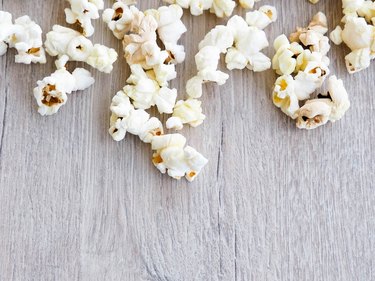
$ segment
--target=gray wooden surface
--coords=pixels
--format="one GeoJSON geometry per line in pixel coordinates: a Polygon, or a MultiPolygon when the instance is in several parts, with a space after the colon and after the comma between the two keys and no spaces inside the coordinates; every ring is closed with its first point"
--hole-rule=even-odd
{"type": "MultiPolygon", "coordinates": [[[[193,185],[183,181],[177,182],[159,174],[150,162],[151,152],[148,146],[131,136],[121,143],[114,142],[107,133],[109,114],[108,106],[114,93],[124,85],[129,70],[124,60],[119,60],[110,76],[93,71],[97,82],[89,91],[70,96],[67,104],[57,115],[45,118],[38,115],[32,93],[35,82],[53,71],[53,59],[45,65],[29,66],[14,64],[14,50],[0,58],[0,281],[57,280],[156,280],[224,280],[350,280],[375,281],[375,177],[374,66],[354,76],[345,73],[343,58],[346,48],[334,46],[330,54],[335,75],[345,79],[353,105],[342,121],[310,132],[295,129],[294,123],[272,105],[270,93],[275,76],[272,71],[256,74],[249,71],[234,71],[225,87],[207,86],[203,105],[208,120],[198,129],[187,129],[183,132],[191,144],[208,157],[211,162],[193,185]]],[[[267,29],[271,43],[280,32],[290,33],[298,25],[304,25],[319,10],[327,12],[331,29],[340,21],[340,0],[324,0],[316,7],[303,0],[263,0],[262,4],[275,4],[280,14],[278,22],[267,29]]],[[[28,14],[47,31],[56,23],[64,24],[63,10],[66,1],[37,0],[31,1],[1,0],[0,9],[11,12],[15,17],[28,14]]],[[[174,85],[182,89],[185,81],[194,73],[193,55],[197,52],[197,44],[208,30],[221,21],[210,15],[192,17],[186,13],[183,19],[190,30],[183,39],[187,48],[187,62],[177,68],[180,74],[174,85]]],[[[120,51],[122,47],[100,21],[96,21],[95,42],[109,45],[120,51]]],[[[161,2],[154,0],[141,0],[141,8],[156,7],[161,2]]]]}

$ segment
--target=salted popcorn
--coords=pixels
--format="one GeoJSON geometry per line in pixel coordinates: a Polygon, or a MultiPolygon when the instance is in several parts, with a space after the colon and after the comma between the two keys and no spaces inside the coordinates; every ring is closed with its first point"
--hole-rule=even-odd
{"type": "Polygon", "coordinates": [[[78,61],[85,62],[102,72],[109,73],[113,70],[113,64],[117,59],[117,54],[115,50],[99,44],[94,45],[90,40],[83,36],[78,32],[69,28],[63,27],[58,25],[54,25],[52,31],[47,33],[45,45],[47,53],[52,56],[56,56],[59,58],[56,62],[57,67],[63,65],[62,61],[66,63],[68,61],[78,61]]]}
{"type": "Polygon", "coordinates": [[[102,10],[104,7],[104,0],[67,0],[70,4],[70,8],[66,8],[65,11],[66,19],[67,23],[74,24],[78,24],[82,30],[82,34],[87,37],[92,36],[94,32],[94,28],[91,22],[91,20],[99,18],[99,10],[102,10]]]}
{"type": "Polygon", "coordinates": [[[276,21],[277,19],[277,12],[275,8],[275,7],[268,5],[264,5],[257,10],[249,12],[246,15],[246,22],[247,22],[249,26],[253,26],[262,29],[266,28],[268,25],[276,21]]]}
{"type": "Polygon", "coordinates": [[[343,1],[343,10],[344,16],[342,20],[344,27],[338,26],[331,32],[330,39],[337,45],[344,43],[349,47],[351,51],[345,58],[346,66],[349,73],[353,74],[369,67],[372,59],[375,57],[375,19],[375,5],[373,1],[347,1],[343,1]]]}
{"type": "Polygon", "coordinates": [[[42,40],[42,31],[39,25],[38,25],[27,16],[23,16],[16,19],[14,25],[12,22],[12,15],[6,12],[0,11],[0,55],[4,55],[9,45],[10,48],[15,48],[18,52],[15,58],[16,63],[30,64],[33,63],[46,63],[46,58],[42,40]]]}
{"type": "Polygon", "coordinates": [[[328,81],[328,91],[326,95],[322,95],[315,99],[307,101],[305,105],[299,109],[297,123],[297,127],[303,129],[312,129],[316,128],[325,124],[329,121],[334,122],[341,119],[349,108],[350,106],[350,102],[345,88],[342,80],[336,78],[336,76],[331,76],[328,81]]]}
{"type": "Polygon", "coordinates": [[[166,173],[171,177],[177,179],[184,177],[189,181],[193,181],[198,175],[206,164],[209,163],[207,159],[193,148],[189,146],[185,147],[186,143],[186,138],[180,134],[171,134],[167,135],[156,136],[152,138],[151,146],[154,151],[152,162],[162,174],[166,173]]]}
{"type": "Polygon", "coordinates": [[[54,114],[58,112],[61,106],[65,104],[68,98],[67,95],[73,92],[83,90],[91,86],[95,81],[87,70],[80,68],[75,69],[72,73],[69,72],[64,68],[59,69],[49,76],[44,78],[43,80],[37,82],[37,86],[34,90],[34,96],[37,102],[38,106],[38,112],[42,115],[50,115],[54,114]]]}
{"type": "Polygon", "coordinates": [[[206,116],[202,113],[201,101],[194,99],[190,98],[186,100],[181,100],[177,102],[174,108],[172,117],[169,118],[166,123],[166,127],[169,129],[181,130],[184,124],[188,124],[193,127],[196,127],[203,123],[206,116]]]}

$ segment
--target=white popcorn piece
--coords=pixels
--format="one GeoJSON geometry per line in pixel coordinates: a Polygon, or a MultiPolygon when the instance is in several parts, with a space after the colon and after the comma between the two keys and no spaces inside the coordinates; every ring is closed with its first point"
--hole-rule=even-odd
{"type": "Polygon", "coordinates": [[[165,86],[160,86],[155,79],[155,75],[153,70],[145,72],[141,65],[135,65],[137,64],[131,66],[132,73],[127,82],[130,84],[125,86],[123,90],[132,100],[135,108],[144,109],[148,109],[155,105],[158,109],[159,113],[172,113],[176,101],[177,95],[177,89],[170,89],[165,86]]]}
{"type": "Polygon", "coordinates": [[[23,16],[16,19],[14,25],[12,22],[12,17],[10,13],[0,11],[0,55],[4,55],[8,47],[17,49],[17,54],[15,57],[15,62],[24,64],[39,63],[43,64],[46,63],[46,58],[42,40],[42,31],[39,25],[38,25],[27,16],[23,16]]]}
{"type": "Polygon", "coordinates": [[[277,12],[275,7],[267,5],[264,5],[257,10],[249,12],[246,15],[246,22],[247,22],[249,26],[253,26],[262,29],[266,28],[268,25],[276,21],[277,19],[277,12]]]}
{"type": "Polygon", "coordinates": [[[98,44],[93,45],[93,44],[90,40],[83,36],[78,32],[69,28],[63,27],[58,25],[54,25],[52,31],[47,33],[45,45],[47,53],[53,56],[57,56],[58,58],[56,65],[61,67],[69,61],[78,61],[85,62],[102,72],[109,73],[113,70],[113,64],[117,59],[117,53],[114,49],[98,44]]]}
{"type": "Polygon", "coordinates": [[[177,102],[174,108],[172,117],[168,119],[166,127],[169,129],[181,130],[183,124],[188,124],[193,127],[197,127],[197,126],[201,125],[206,117],[202,112],[201,101],[194,99],[190,98],[186,100],[181,100],[177,102]]]}
{"type": "Polygon", "coordinates": [[[268,40],[264,31],[254,26],[248,26],[245,20],[241,17],[237,16],[233,16],[228,22],[227,26],[231,29],[234,36],[234,47],[229,48],[225,61],[229,70],[236,69],[242,69],[246,67],[249,69],[257,72],[266,70],[271,67],[271,60],[262,53],[261,50],[269,46],[268,40]]]}
{"type": "Polygon", "coordinates": [[[329,121],[329,117],[331,113],[332,108],[329,100],[315,99],[314,100],[310,100],[306,102],[304,106],[301,107],[298,113],[297,127],[301,129],[314,129],[325,124],[329,121]]]}
{"type": "Polygon", "coordinates": [[[182,8],[177,5],[172,5],[168,6],[163,6],[155,10],[150,10],[145,12],[146,15],[149,14],[153,16],[157,22],[158,25],[157,30],[160,39],[164,45],[166,50],[170,54],[170,58],[169,62],[176,63],[182,63],[185,59],[185,55],[184,46],[178,44],[178,42],[181,37],[187,30],[181,19],[183,12],[182,8]]]}
{"type": "Polygon", "coordinates": [[[180,179],[184,177],[189,181],[193,181],[198,175],[206,164],[209,163],[207,159],[193,148],[189,146],[185,147],[186,143],[186,138],[180,134],[168,134],[170,135],[155,136],[151,141],[152,149],[156,151],[153,156],[152,162],[162,174],[166,173],[171,177],[175,179],[180,179]]]}
{"type": "Polygon", "coordinates": [[[38,106],[38,112],[42,115],[51,115],[57,113],[61,106],[65,104],[68,98],[67,94],[70,94],[74,91],[83,90],[91,86],[95,81],[87,70],[81,68],[77,68],[73,73],[68,72],[65,68],[62,68],[57,70],[49,76],[44,78],[43,80],[37,82],[37,86],[34,90],[34,96],[37,102],[38,106]]]}
{"type": "MultiPolygon", "coordinates": [[[[190,13],[195,16],[202,15],[204,11],[209,10],[219,18],[231,16],[236,5],[236,3],[232,0],[163,0],[170,4],[176,4],[185,9],[190,9],[190,13]]],[[[243,5],[247,5],[246,4],[243,0],[243,5]]]]}
{"type": "Polygon", "coordinates": [[[137,135],[143,142],[147,143],[151,143],[153,137],[163,134],[163,127],[161,123],[158,119],[154,117],[150,118],[149,114],[142,109],[135,109],[131,103],[128,96],[123,91],[119,91],[112,100],[112,103],[110,109],[112,113],[109,132],[112,137],[115,141],[120,141],[124,139],[128,131],[131,134],[137,135]]]}
{"type": "Polygon", "coordinates": [[[375,38],[374,34],[375,26],[375,4],[373,1],[357,0],[356,1],[350,0],[342,0],[344,17],[341,19],[345,27],[338,26],[330,33],[330,39],[337,45],[343,42],[350,48],[351,52],[345,56],[345,61],[348,72],[351,74],[358,72],[367,68],[370,66],[371,60],[375,58],[375,38]]]}
{"type": "Polygon", "coordinates": [[[125,34],[129,33],[138,33],[140,24],[144,17],[144,13],[140,11],[134,6],[129,7],[127,3],[120,0],[115,2],[111,8],[104,10],[102,17],[104,22],[108,25],[109,28],[113,33],[115,37],[121,40],[123,39],[125,34]]]}
{"type": "Polygon", "coordinates": [[[8,48],[8,43],[11,39],[12,34],[14,34],[14,30],[15,28],[12,22],[12,15],[9,13],[4,11],[0,11],[0,56],[4,55],[6,52],[8,48]]]}
{"type": "Polygon", "coordinates": [[[253,8],[255,3],[261,1],[259,0],[239,0],[239,4],[240,4],[242,8],[247,9],[251,9],[253,8]]]}
{"type": "Polygon", "coordinates": [[[318,99],[308,100],[305,104],[298,112],[297,127],[301,129],[314,129],[325,124],[329,121],[333,123],[341,119],[349,108],[350,107],[350,103],[347,92],[343,84],[343,81],[339,79],[335,76],[331,76],[328,80],[328,92],[326,95],[322,95],[318,96],[318,99]]]}
{"type": "Polygon", "coordinates": [[[94,28],[92,24],[91,20],[98,19],[99,17],[99,10],[102,10],[104,7],[104,0],[68,0],[70,7],[65,9],[66,21],[70,24],[78,24],[82,30],[82,34],[87,37],[93,36],[94,32],[94,28]]]}

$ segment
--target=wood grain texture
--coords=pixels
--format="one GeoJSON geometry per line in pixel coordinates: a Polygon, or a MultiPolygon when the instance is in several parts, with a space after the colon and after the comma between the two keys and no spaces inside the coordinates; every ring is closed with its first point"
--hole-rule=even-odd
{"type": "MultiPolygon", "coordinates": [[[[299,280],[351,280],[366,281],[375,280],[375,154],[374,149],[375,127],[374,117],[375,101],[373,96],[375,76],[374,65],[364,72],[351,76],[346,73],[343,57],[347,49],[333,45],[331,53],[333,73],[344,79],[351,97],[352,107],[343,120],[311,132],[296,130],[294,123],[273,106],[269,93],[276,75],[271,71],[255,74],[249,71],[233,71],[226,86],[207,85],[203,100],[207,121],[197,129],[185,129],[183,133],[191,144],[208,157],[210,162],[196,182],[175,181],[159,174],[150,162],[151,152],[147,146],[131,135],[122,143],[115,143],[107,133],[110,101],[115,92],[125,84],[129,69],[124,60],[119,60],[112,74],[108,76],[91,69],[97,82],[89,91],[72,95],[57,115],[46,118],[37,113],[32,91],[35,82],[53,71],[53,58],[45,65],[24,66],[14,63],[14,50],[10,51],[0,59],[0,281],[61,280],[65,281],[132,280],[174,281],[179,280],[299,280]]],[[[326,11],[331,29],[339,22],[341,15],[340,0],[324,0],[314,6],[303,0],[263,0],[262,4],[275,4],[280,14],[278,22],[266,29],[271,43],[279,33],[290,33],[298,25],[305,25],[318,10],[326,11]]],[[[65,1],[36,0],[32,1],[1,0],[0,9],[11,12],[15,17],[28,14],[47,31],[56,23],[65,25],[63,13],[65,1]]],[[[197,44],[214,25],[223,22],[212,15],[192,17],[186,13],[183,19],[190,31],[182,38],[187,50],[187,62],[178,67],[179,77],[172,83],[180,89],[194,72],[193,56],[197,51],[197,44]]],[[[96,30],[93,40],[121,50],[121,43],[115,39],[100,20],[95,22],[96,30]]],[[[141,8],[157,7],[161,2],[154,0],[141,0],[141,8]]],[[[270,47],[266,53],[273,55],[270,47]]]]}

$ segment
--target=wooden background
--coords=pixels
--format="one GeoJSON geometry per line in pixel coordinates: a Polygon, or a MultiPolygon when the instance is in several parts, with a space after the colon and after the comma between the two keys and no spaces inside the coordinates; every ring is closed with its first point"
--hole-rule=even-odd
{"type": "MultiPolygon", "coordinates": [[[[333,74],[345,79],[353,105],[342,121],[310,132],[296,129],[294,123],[273,106],[270,95],[275,76],[272,70],[257,75],[249,71],[233,71],[226,86],[207,85],[203,106],[208,120],[200,127],[183,131],[189,143],[209,158],[210,162],[196,182],[176,181],[160,174],[151,164],[149,147],[130,135],[121,143],[115,143],[107,133],[111,98],[125,83],[129,70],[124,60],[119,60],[112,74],[108,75],[93,71],[97,83],[87,92],[71,95],[66,106],[54,117],[42,117],[37,113],[32,91],[36,81],[53,72],[53,58],[45,65],[24,66],[14,63],[14,49],[0,59],[0,281],[67,280],[153,280],[157,281],[194,280],[341,280],[375,281],[375,176],[374,67],[351,77],[345,71],[343,57],[347,48],[333,46],[331,53],[333,74]]],[[[271,43],[279,33],[290,33],[298,25],[304,25],[319,9],[327,13],[331,30],[339,21],[341,17],[340,0],[323,0],[316,7],[303,0],[265,0],[258,4],[274,4],[279,12],[279,21],[266,29],[271,43]]],[[[27,14],[39,23],[46,33],[55,23],[64,24],[65,1],[37,0],[32,1],[2,0],[0,8],[10,12],[16,17],[27,14]]],[[[187,12],[183,19],[190,31],[182,38],[187,50],[187,62],[178,67],[179,78],[172,84],[183,91],[185,82],[194,72],[193,56],[197,51],[197,44],[214,25],[223,22],[210,15],[191,17],[187,12]]],[[[93,41],[114,47],[122,54],[120,42],[115,39],[99,19],[93,41]]],[[[156,7],[162,3],[154,0],[140,0],[142,8],[156,7]]],[[[273,55],[271,46],[266,54],[273,55]]]]}

